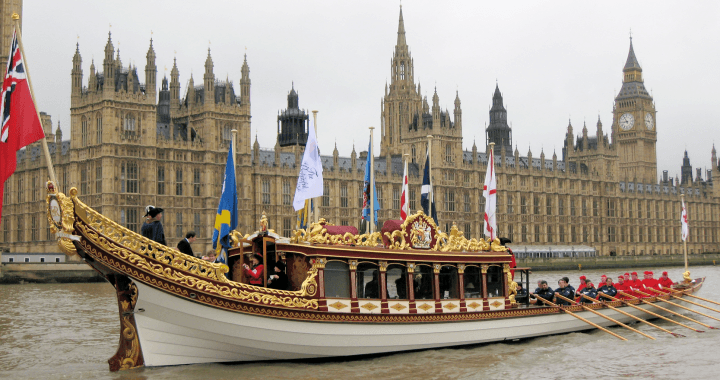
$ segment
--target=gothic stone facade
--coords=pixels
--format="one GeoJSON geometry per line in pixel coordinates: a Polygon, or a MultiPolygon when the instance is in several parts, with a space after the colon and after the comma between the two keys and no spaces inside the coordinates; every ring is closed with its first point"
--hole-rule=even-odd
{"type": "MultiPolygon", "coordinates": [[[[271,227],[287,237],[295,226],[292,199],[308,126],[308,113],[299,108],[298,94],[293,87],[288,97],[288,108],[278,115],[278,138],[274,149],[262,149],[250,137],[250,80],[247,59],[242,63],[239,95],[229,80],[219,81],[214,77],[212,59],[208,50],[202,85],[195,86],[193,77],[182,99],[177,64],[173,65],[169,82],[164,78],[157,93],[155,54],[151,43],[146,56],[145,83],[140,83],[136,66],[122,66],[119,53],[108,38],[101,72],[92,63],[88,80],[84,82],[79,47],[73,58],[72,80],[71,137],[63,142],[60,127],[52,136],[49,116],[42,117],[62,192],[77,186],[82,201],[136,232],[140,229],[144,205],[152,204],[165,209],[164,222],[167,241],[174,246],[189,229],[199,233],[193,249],[199,254],[209,249],[232,128],[238,130],[238,147],[236,155],[240,220],[238,229],[244,233],[254,230],[263,211],[267,214],[271,227]]],[[[603,255],[681,254],[679,193],[685,193],[691,222],[689,253],[719,252],[720,186],[713,186],[712,177],[719,174],[715,149],[712,153],[712,169],[705,177],[685,180],[657,179],[655,143],[657,139],[654,102],[644,87],[641,70],[631,44],[620,93],[616,97],[610,136],[606,135],[599,119],[593,137],[584,125],[581,136],[576,137],[571,124],[567,126],[562,158],[512,152],[511,134],[498,85],[493,95],[486,141],[495,143],[498,186],[498,226],[501,236],[508,236],[517,244],[562,245],[590,245],[603,255]]],[[[448,230],[454,222],[467,236],[481,236],[483,213],[482,185],[487,167],[487,147],[462,150],[462,109],[457,92],[452,113],[442,109],[436,90],[430,107],[416,82],[401,9],[396,45],[391,62],[391,78],[381,102],[381,153],[374,161],[381,220],[399,218],[400,188],[404,153],[410,156],[410,209],[419,210],[420,189],[428,135],[432,135],[432,170],[440,229],[448,230]]],[[[43,184],[48,175],[38,143],[18,153],[18,169],[6,184],[0,239],[3,248],[15,252],[53,252],[57,250],[46,224],[43,184]]],[[[319,199],[320,215],[335,224],[359,226],[366,152],[352,151],[350,157],[340,157],[337,147],[330,155],[323,155],[325,195],[319,199]]]]}

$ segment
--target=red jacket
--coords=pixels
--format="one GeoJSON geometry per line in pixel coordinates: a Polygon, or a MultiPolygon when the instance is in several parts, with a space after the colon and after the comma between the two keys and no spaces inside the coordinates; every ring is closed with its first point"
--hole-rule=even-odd
{"type": "Polygon", "coordinates": [[[253,269],[244,269],[245,274],[248,278],[248,282],[253,285],[257,285],[261,286],[264,284],[263,277],[264,271],[264,267],[261,263],[253,269]]]}
{"type": "MultiPolygon", "coordinates": [[[[643,282],[642,283],[645,287],[654,289],[659,290],[660,290],[659,284],[657,279],[645,279],[641,281],[643,282]]],[[[650,291],[647,292],[654,295],[654,292],[650,291]]]]}
{"type": "Polygon", "coordinates": [[[664,288],[671,288],[674,282],[671,279],[667,278],[663,278],[661,277],[658,281],[660,285],[664,288]]]}

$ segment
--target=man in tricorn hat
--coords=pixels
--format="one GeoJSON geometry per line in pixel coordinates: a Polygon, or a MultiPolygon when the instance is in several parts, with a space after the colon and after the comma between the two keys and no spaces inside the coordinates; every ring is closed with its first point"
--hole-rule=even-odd
{"type": "Polygon", "coordinates": [[[149,205],[145,208],[146,214],[144,215],[146,219],[141,229],[141,234],[145,237],[158,243],[166,245],[166,242],[163,227],[160,221],[162,217],[163,209],[149,205]]]}

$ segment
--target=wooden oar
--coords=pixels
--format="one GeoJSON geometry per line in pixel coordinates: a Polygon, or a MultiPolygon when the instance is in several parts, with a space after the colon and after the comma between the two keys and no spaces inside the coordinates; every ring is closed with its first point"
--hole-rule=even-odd
{"type": "MultiPolygon", "coordinates": [[[[628,306],[638,310],[652,315],[656,317],[667,321],[681,326],[699,333],[704,333],[704,331],[696,329],[679,322],[673,320],[645,309],[639,307],[629,303],[621,299],[605,295],[607,297],[615,301],[619,301],[628,306]]],[[[625,294],[622,290],[617,292],[625,294]]],[[[629,297],[636,298],[631,296],[629,297]]]]}
{"type": "Polygon", "coordinates": [[[707,302],[715,304],[720,305],[720,303],[718,302],[707,299],[700,297],[689,294],[683,293],[684,295],[689,297],[694,298],[707,302]]]}
{"type": "MultiPolygon", "coordinates": [[[[655,298],[659,301],[661,301],[669,304],[698,314],[711,319],[715,320],[720,321],[720,319],[713,317],[695,310],[689,308],[670,301],[657,297],[655,298]]],[[[648,296],[653,296],[650,294],[645,293],[643,292],[639,292],[638,290],[638,293],[648,296]]]]}
{"type": "Polygon", "coordinates": [[[627,341],[627,339],[604,328],[588,320],[569,311],[545,299],[534,294],[529,294],[539,300],[568,314],[589,324],[594,327],[614,336],[624,341],[627,341]]]}
{"type": "MultiPolygon", "coordinates": [[[[684,335],[676,333],[670,331],[660,327],[650,322],[638,317],[619,309],[607,304],[603,302],[603,305],[608,308],[622,314],[632,318],[636,320],[647,324],[660,330],[670,334],[676,337],[685,337],[684,335]]],[[[599,293],[600,296],[607,298],[611,300],[614,298],[604,293],[599,293]]]]}
{"type": "MultiPolygon", "coordinates": [[[[610,317],[604,315],[584,305],[580,304],[580,305],[584,310],[589,311],[601,317],[611,321],[617,324],[630,330],[653,340],[656,339],[644,333],[610,317]]],[[[589,300],[595,304],[596,300],[586,295],[581,294],[581,298],[582,297],[589,300]]],[[[561,295],[556,293],[555,296],[569,302],[573,301],[561,295]]]]}
{"type": "Polygon", "coordinates": [[[674,298],[694,305],[705,308],[709,310],[714,311],[720,313],[720,310],[703,305],[683,298],[676,295],[677,294],[684,294],[680,292],[673,291],[670,293],[666,293],[659,291],[655,289],[650,288],[648,289],[658,294],[668,294],[674,298]]]}
{"type": "MultiPolygon", "coordinates": [[[[624,292],[619,292],[625,295],[631,297],[638,300],[643,303],[662,310],[679,317],[683,318],[711,329],[717,329],[713,327],[676,312],[672,311],[668,309],[647,301],[643,299],[635,297],[624,292]]],[[[639,291],[635,290],[636,293],[643,294],[646,296],[650,297],[650,295],[639,291]]]]}

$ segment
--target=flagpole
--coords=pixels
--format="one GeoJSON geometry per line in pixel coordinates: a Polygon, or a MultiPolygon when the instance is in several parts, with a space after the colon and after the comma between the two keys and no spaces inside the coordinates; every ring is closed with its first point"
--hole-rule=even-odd
{"type": "MultiPolygon", "coordinates": [[[[314,200],[316,199],[311,199],[311,204],[310,211],[311,217],[308,219],[317,223],[319,220],[316,209],[317,205],[317,201],[314,200]]],[[[315,137],[317,141],[317,115],[319,111],[318,110],[314,110],[312,111],[313,115],[313,121],[315,133],[315,137]]],[[[319,150],[319,146],[318,144],[318,148],[319,150]]]]}
{"type": "MultiPolygon", "coordinates": [[[[684,240],[683,238],[684,258],[685,270],[687,273],[688,269],[688,265],[687,248],[687,238],[689,238],[689,227],[688,230],[688,235],[684,240]]],[[[685,208],[684,201],[684,194],[680,194],[681,198],[682,207],[683,207],[686,214],[687,216],[687,209],[685,208]]],[[[682,225],[683,221],[681,221],[681,238],[682,236],[682,225]]]]}
{"type": "MultiPolygon", "coordinates": [[[[428,172],[430,187],[430,191],[428,195],[428,201],[429,205],[428,209],[430,218],[433,219],[434,195],[433,181],[432,170],[432,161],[431,154],[432,140],[433,136],[428,134],[428,158],[429,156],[428,162],[429,168],[428,172]]],[[[440,222],[437,220],[433,220],[437,223],[440,222]]]]}
{"type": "MultiPolygon", "coordinates": [[[[15,23],[15,29],[19,46],[24,63],[27,82],[36,111],[38,120],[42,122],[35,98],[33,88],[31,82],[27,60],[27,57],[24,50],[19,23],[20,16],[16,13],[13,13],[12,18],[15,23]]],[[[50,180],[54,182],[56,187],[59,185],[56,178],[48,146],[44,136],[41,140],[44,153],[47,163],[50,180]]]]}
{"type": "Polygon", "coordinates": [[[370,234],[375,233],[375,219],[374,200],[375,196],[374,192],[375,188],[374,183],[374,165],[373,142],[373,134],[374,126],[369,127],[370,131],[370,150],[368,153],[370,156],[370,185],[369,183],[370,191],[370,217],[369,221],[370,229],[370,234]]]}
{"type": "Polygon", "coordinates": [[[405,186],[404,203],[407,208],[407,213],[406,218],[410,216],[411,212],[412,212],[409,207],[409,182],[408,163],[408,158],[411,154],[406,153],[404,154],[403,155],[405,160],[404,165],[404,171],[401,188],[405,186]],[[407,176],[408,178],[408,182],[406,187],[405,180],[405,176],[407,176]]]}

